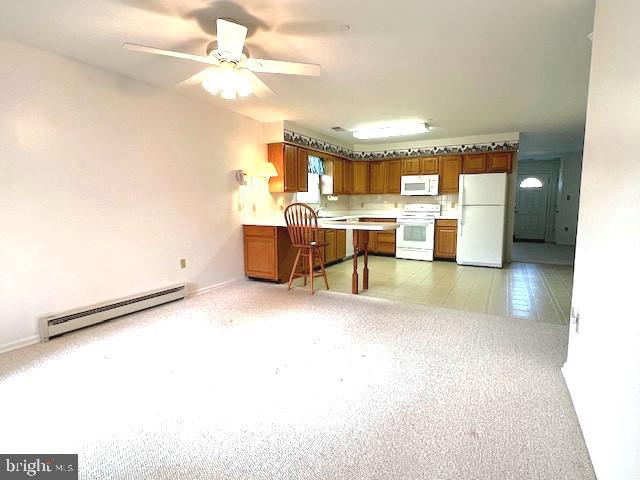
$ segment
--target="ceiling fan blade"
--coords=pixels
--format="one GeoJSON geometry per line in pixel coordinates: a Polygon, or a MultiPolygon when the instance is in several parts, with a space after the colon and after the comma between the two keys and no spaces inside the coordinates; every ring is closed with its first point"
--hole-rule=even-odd
{"type": "Polygon", "coordinates": [[[217,27],[217,49],[233,56],[240,56],[242,53],[247,33],[247,27],[222,19],[218,19],[216,23],[217,27]]]}
{"type": "Polygon", "coordinates": [[[241,66],[249,69],[255,72],[262,73],[273,73],[299,75],[319,76],[321,69],[320,65],[272,60],[256,59],[250,58],[242,62],[241,66]]]}
{"type": "Polygon", "coordinates": [[[175,86],[179,88],[189,87],[193,86],[200,85],[207,79],[211,71],[216,69],[209,67],[211,68],[206,68],[181,82],[175,86]]]}
{"type": "Polygon", "coordinates": [[[201,63],[212,65],[219,65],[219,62],[216,58],[207,56],[202,56],[167,50],[141,45],[129,43],[124,43],[123,48],[130,50],[177,58],[195,61],[201,63]]]}
{"type": "Polygon", "coordinates": [[[250,84],[252,88],[252,93],[260,98],[264,98],[274,94],[273,90],[269,87],[252,72],[247,69],[242,69],[238,70],[239,74],[243,76],[250,84]]]}

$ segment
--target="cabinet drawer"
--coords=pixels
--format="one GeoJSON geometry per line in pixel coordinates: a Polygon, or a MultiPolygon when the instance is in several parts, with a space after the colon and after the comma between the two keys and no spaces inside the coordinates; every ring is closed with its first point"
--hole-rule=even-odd
{"type": "Polygon", "coordinates": [[[276,234],[276,227],[266,226],[244,225],[244,235],[247,236],[262,237],[271,238],[275,238],[276,234]]]}
{"type": "Polygon", "coordinates": [[[457,220],[455,219],[437,219],[436,223],[438,227],[457,227],[457,220]]]}
{"type": "Polygon", "coordinates": [[[395,243],[396,239],[395,231],[381,231],[383,232],[378,232],[377,235],[378,242],[387,243],[395,243]]]}

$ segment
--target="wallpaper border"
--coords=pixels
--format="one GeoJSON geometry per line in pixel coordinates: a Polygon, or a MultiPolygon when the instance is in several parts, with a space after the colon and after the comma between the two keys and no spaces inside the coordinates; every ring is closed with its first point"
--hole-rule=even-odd
{"type": "Polygon", "coordinates": [[[284,141],[295,145],[349,158],[356,160],[373,160],[395,158],[417,157],[435,155],[466,153],[478,153],[498,151],[518,151],[519,147],[519,141],[509,141],[482,143],[438,146],[376,151],[369,152],[353,151],[344,147],[338,146],[325,141],[284,129],[284,141]]]}

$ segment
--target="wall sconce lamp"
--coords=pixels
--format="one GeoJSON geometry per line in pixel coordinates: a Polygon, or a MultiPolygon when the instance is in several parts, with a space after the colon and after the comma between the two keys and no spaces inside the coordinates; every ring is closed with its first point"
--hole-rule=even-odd
{"type": "Polygon", "coordinates": [[[273,177],[277,177],[278,175],[277,171],[273,163],[269,162],[262,162],[258,164],[256,171],[253,176],[268,179],[273,177]]]}

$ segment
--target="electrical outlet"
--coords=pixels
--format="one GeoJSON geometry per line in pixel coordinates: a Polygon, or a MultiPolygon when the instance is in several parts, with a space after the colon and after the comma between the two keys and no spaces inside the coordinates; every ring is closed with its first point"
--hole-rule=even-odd
{"type": "Polygon", "coordinates": [[[571,308],[570,320],[570,324],[574,325],[576,333],[579,334],[579,329],[580,315],[578,310],[574,307],[571,308]]]}
{"type": "Polygon", "coordinates": [[[181,260],[180,258],[180,268],[182,269],[186,268],[186,259],[182,258],[181,260]]]}

